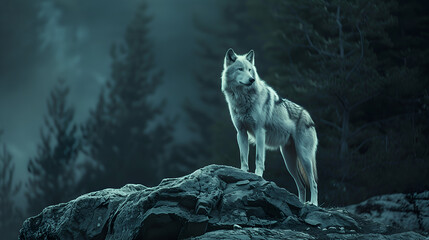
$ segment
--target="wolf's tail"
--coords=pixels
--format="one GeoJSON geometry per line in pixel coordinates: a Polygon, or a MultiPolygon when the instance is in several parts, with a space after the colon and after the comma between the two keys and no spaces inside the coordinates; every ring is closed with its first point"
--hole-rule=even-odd
{"type": "MultiPolygon", "coordinates": [[[[309,182],[308,174],[305,170],[302,164],[302,159],[298,157],[297,158],[297,164],[298,172],[300,179],[304,184],[306,187],[310,187],[309,182]]],[[[318,180],[318,177],[317,172],[316,161],[314,157],[311,161],[312,161],[312,165],[314,177],[314,179],[317,183],[318,180]]]]}
{"type": "Polygon", "coordinates": [[[308,187],[309,185],[309,181],[307,173],[302,165],[302,164],[301,160],[302,161],[298,156],[297,159],[297,164],[298,172],[301,182],[305,184],[304,185],[308,187]]]}

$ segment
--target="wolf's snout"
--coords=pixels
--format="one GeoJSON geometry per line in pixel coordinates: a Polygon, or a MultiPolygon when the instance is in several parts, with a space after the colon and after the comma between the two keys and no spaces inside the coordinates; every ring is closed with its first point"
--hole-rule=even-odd
{"type": "Polygon", "coordinates": [[[249,81],[251,84],[256,80],[254,78],[250,78],[249,81]]]}

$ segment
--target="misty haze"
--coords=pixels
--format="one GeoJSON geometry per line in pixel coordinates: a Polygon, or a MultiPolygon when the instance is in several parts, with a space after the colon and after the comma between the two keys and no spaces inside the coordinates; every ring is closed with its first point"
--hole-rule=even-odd
{"type": "MultiPolygon", "coordinates": [[[[238,54],[245,54],[252,50],[259,77],[276,90],[278,95],[302,106],[311,115],[318,137],[317,164],[319,206],[324,208],[350,206],[375,196],[398,193],[411,195],[429,191],[429,91],[427,45],[429,3],[422,1],[340,1],[174,0],[87,1],[57,0],[28,1],[24,0],[4,0],[0,5],[0,223],[1,239],[17,239],[24,220],[37,215],[46,207],[68,202],[84,194],[109,188],[120,188],[127,184],[140,184],[154,188],[164,179],[186,176],[199,169],[210,178],[223,177],[218,171],[229,171],[233,174],[241,174],[227,168],[206,167],[213,164],[240,168],[240,153],[237,136],[221,86],[221,76],[227,51],[230,47],[238,54]]],[[[279,151],[267,151],[263,178],[296,195],[298,190],[279,151]]],[[[255,146],[249,146],[249,172],[255,172],[255,146]]],[[[427,236],[429,222],[419,220],[420,226],[412,230],[427,236]]],[[[155,237],[141,230],[134,239],[155,237]]],[[[202,235],[191,232],[179,238],[202,235]]],[[[246,179],[236,183],[246,185],[246,179]]]]}

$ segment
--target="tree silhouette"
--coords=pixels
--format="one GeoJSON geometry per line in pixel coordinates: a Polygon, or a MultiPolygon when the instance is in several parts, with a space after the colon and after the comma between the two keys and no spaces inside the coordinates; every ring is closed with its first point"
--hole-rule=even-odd
{"type": "MultiPolygon", "coordinates": [[[[14,174],[15,166],[12,161],[13,157],[7,148],[6,144],[2,144],[0,151],[0,231],[2,234],[2,238],[7,239],[16,239],[18,235],[19,228],[23,217],[21,210],[15,205],[15,200],[16,194],[20,191],[21,187],[21,183],[14,183],[14,174]]],[[[3,132],[0,129],[0,138],[3,132]]]]}
{"type": "Polygon", "coordinates": [[[30,159],[28,166],[29,178],[27,184],[26,196],[28,204],[28,214],[33,215],[39,212],[46,206],[68,201],[77,195],[80,192],[76,188],[76,162],[80,146],[77,136],[77,127],[74,122],[74,109],[67,105],[66,99],[69,93],[69,89],[63,80],[59,80],[58,85],[54,87],[47,102],[48,112],[45,118],[45,126],[40,130],[41,143],[39,143],[36,156],[30,159]]]}
{"type": "Polygon", "coordinates": [[[85,148],[85,152],[91,161],[86,163],[84,175],[82,179],[82,187],[88,190],[100,189],[107,187],[119,187],[128,183],[140,183],[148,185],[156,184],[163,174],[161,164],[165,161],[166,147],[171,140],[172,125],[167,122],[162,122],[163,103],[157,104],[149,100],[161,83],[163,73],[154,69],[154,56],[151,50],[151,44],[148,38],[148,29],[151,19],[147,14],[147,4],[143,3],[137,11],[125,34],[124,44],[112,47],[111,54],[112,59],[111,78],[100,95],[96,109],[92,111],[88,120],[82,128],[85,148]]]}
{"type": "MultiPolygon", "coordinates": [[[[209,24],[203,20],[201,16],[196,15],[193,20],[195,28],[199,31],[197,39],[197,49],[195,55],[201,60],[200,66],[195,70],[194,85],[197,89],[195,95],[197,99],[190,99],[184,103],[184,108],[190,131],[196,134],[196,139],[189,144],[180,147],[177,152],[182,152],[182,157],[174,157],[177,159],[182,159],[190,161],[187,165],[193,168],[201,167],[210,163],[223,164],[238,166],[238,147],[236,141],[236,133],[231,121],[227,105],[220,88],[221,83],[220,76],[223,66],[223,59],[227,49],[232,47],[238,52],[243,53],[253,49],[257,51],[261,47],[260,40],[256,34],[249,17],[246,6],[246,1],[219,1],[217,10],[220,14],[216,20],[216,24],[209,24]]],[[[260,68],[263,69],[263,61],[260,61],[260,68]]]]}
{"type": "MultiPolygon", "coordinates": [[[[399,155],[408,159],[405,144],[400,145],[401,138],[397,133],[402,132],[402,138],[411,139],[419,138],[424,142],[423,132],[412,123],[413,116],[423,107],[424,95],[424,88],[428,86],[428,81],[422,79],[420,69],[397,60],[402,58],[406,50],[400,47],[407,38],[397,38],[398,29],[397,12],[401,12],[395,1],[322,1],[306,0],[304,1],[273,1],[264,5],[256,1],[252,1],[261,13],[260,19],[264,24],[267,36],[266,50],[278,64],[271,68],[270,80],[284,97],[288,97],[307,108],[315,120],[319,137],[318,157],[321,174],[320,178],[325,180],[327,184],[321,184],[321,191],[332,193],[323,195],[332,202],[357,201],[356,196],[367,197],[381,189],[373,183],[364,180],[363,174],[372,175],[366,179],[377,178],[381,183],[381,178],[374,176],[381,173],[376,169],[385,169],[386,162],[399,161],[399,155]],[[405,151],[395,151],[388,146],[400,146],[405,151]],[[356,189],[353,193],[343,194],[350,188],[356,189]],[[399,127],[404,131],[389,131],[399,127]]],[[[383,189],[397,189],[392,185],[383,189]]],[[[428,155],[422,152],[418,158],[428,155]]],[[[389,182],[387,177],[383,182],[389,182]]],[[[420,161],[419,166],[424,166],[420,161]]]]}

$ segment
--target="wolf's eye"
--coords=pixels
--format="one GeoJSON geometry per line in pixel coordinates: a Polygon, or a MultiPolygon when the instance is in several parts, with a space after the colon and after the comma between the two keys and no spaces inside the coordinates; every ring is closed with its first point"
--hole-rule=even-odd
{"type": "Polygon", "coordinates": [[[251,70],[249,67],[248,71],[250,72],[251,70]]]}
{"type": "Polygon", "coordinates": [[[239,71],[243,71],[243,68],[238,68],[239,71]]]}

